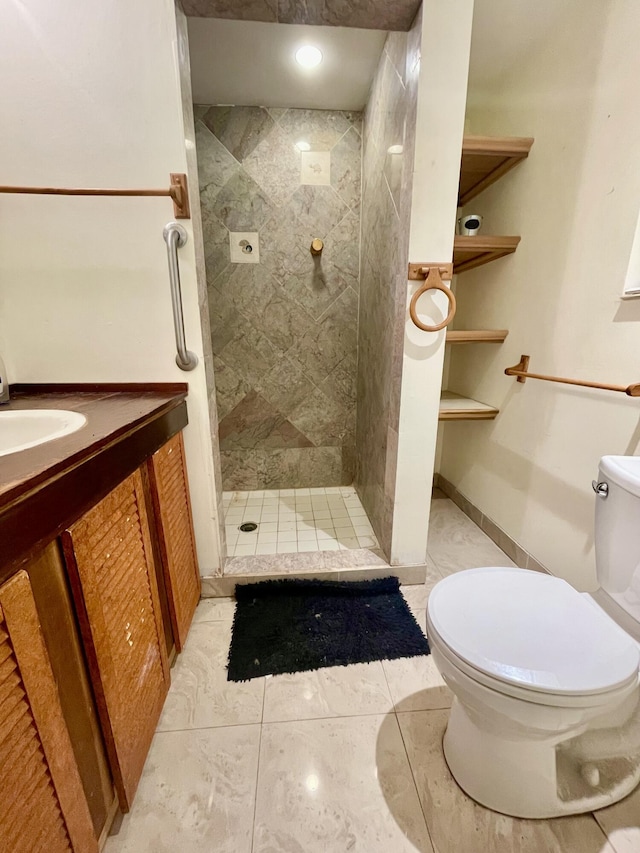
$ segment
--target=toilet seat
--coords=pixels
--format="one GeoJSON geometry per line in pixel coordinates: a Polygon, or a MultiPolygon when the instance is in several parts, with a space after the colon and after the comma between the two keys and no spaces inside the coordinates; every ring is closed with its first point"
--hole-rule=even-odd
{"type": "Polygon", "coordinates": [[[491,567],[463,571],[445,578],[435,586],[429,598],[427,618],[427,635],[451,663],[471,678],[502,693],[540,704],[568,706],[589,706],[605,704],[619,691],[624,692],[639,679],[640,652],[629,636],[604,614],[585,601],[581,595],[562,579],[522,569],[491,567]]]}

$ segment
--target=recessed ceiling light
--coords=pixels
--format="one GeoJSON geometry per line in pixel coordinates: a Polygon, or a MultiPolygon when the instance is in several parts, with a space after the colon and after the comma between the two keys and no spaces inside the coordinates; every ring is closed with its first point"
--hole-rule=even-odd
{"type": "Polygon", "coordinates": [[[301,140],[295,143],[295,147],[300,151],[310,151],[311,147],[310,143],[306,141],[301,140]]]}
{"type": "Polygon", "coordinates": [[[316,47],[309,44],[298,49],[295,55],[296,61],[305,68],[311,68],[319,65],[323,58],[322,52],[316,47]]]}

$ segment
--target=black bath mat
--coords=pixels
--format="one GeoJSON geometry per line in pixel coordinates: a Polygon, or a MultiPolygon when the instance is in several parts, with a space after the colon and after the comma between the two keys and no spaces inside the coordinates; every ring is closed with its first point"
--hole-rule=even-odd
{"type": "Polygon", "coordinates": [[[307,580],[276,580],[236,586],[237,602],[229,655],[228,681],[241,681],[270,674],[290,673],[340,665],[430,654],[428,643],[400,591],[397,577],[354,582],[331,582],[307,580]]]}

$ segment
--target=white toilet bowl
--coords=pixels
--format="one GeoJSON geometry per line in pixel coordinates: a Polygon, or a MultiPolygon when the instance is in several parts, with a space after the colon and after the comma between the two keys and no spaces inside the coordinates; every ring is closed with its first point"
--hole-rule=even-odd
{"type": "Polygon", "coordinates": [[[545,818],[588,811],[608,805],[629,794],[640,781],[640,691],[638,675],[640,651],[636,642],[586,597],[558,578],[515,568],[482,568],[459,572],[437,583],[430,595],[427,613],[427,632],[435,662],[455,696],[444,741],[445,756],[455,780],[474,800],[499,812],[523,818],[545,818]]]}

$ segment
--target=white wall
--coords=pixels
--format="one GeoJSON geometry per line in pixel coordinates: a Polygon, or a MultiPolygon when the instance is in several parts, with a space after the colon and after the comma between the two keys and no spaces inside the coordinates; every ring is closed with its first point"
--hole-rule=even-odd
{"type": "MultiPolygon", "coordinates": [[[[202,574],[212,574],[219,566],[214,480],[205,377],[202,361],[196,370],[186,374],[176,367],[166,255],[161,228],[174,217],[170,199],[72,198],[0,195],[0,339],[12,382],[102,382],[189,381],[189,426],[185,434],[198,550],[202,574]]],[[[187,172],[173,0],[111,0],[107,4],[96,0],[8,0],[0,6],[0,108],[0,182],[7,184],[104,187],[168,187],[169,172],[187,172]]],[[[183,221],[191,238],[180,257],[188,347],[203,356],[191,222],[183,221]]]]}
{"type": "Polygon", "coordinates": [[[529,380],[524,386],[503,375],[504,368],[517,362],[522,352],[531,355],[531,371],[627,385],[640,379],[640,301],[620,301],[640,204],[640,111],[638,104],[640,6],[624,0],[590,3],[568,0],[563,17],[538,46],[522,56],[509,72],[489,89],[470,88],[468,132],[536,137],[529,160],[469,204],[474,211],[485,215],[484,232],[523,235],[517,254],[457,277],[458,328],[509,328],[505,345],[457,347],[451,356],[449,388],[501,408],[497,421],[446,424],[440,470],[461,492],[550,570],[586,590],[595,586],[593,547],[593,497],[590,484],[602,454],[639,454],[640,404],[620,394],[572,388],[529,380]]]}
{"type": "MultiPolygon", "coordinates": [[[[422,55],[419,81],[409,254],[410,263],[448,263],[452,257],[461,144],[463,133],[473,6],[473,0],[461,0],[454,8],[445,0],[425,0],[423,7],[422,55]]],[[[403,362],[392,550],[392,562],[399,564],[425,562],[426,556],[428,523],[438,427],[438,409],[443,365],[445,332],[427,333],[414,326],[407,313],[403,362]]],[[[426,295],[420,299],[420,315],[424,323],[438,323],[447,312],[448,304],[443,294],[433,297],[426,295]]],[[[407,305],[419,284],[411,282],[407,294],[407,305]]]]}

